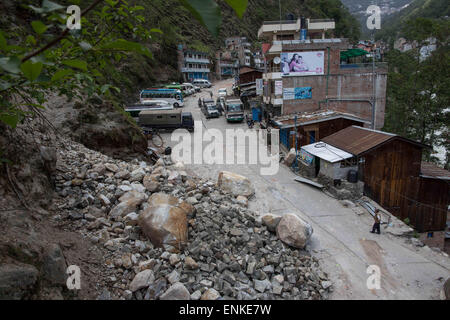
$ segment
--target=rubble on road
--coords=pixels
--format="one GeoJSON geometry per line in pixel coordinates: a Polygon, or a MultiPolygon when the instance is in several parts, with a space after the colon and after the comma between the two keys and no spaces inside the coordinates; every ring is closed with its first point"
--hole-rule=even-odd
{"type": "Polygon", "coordinates": [[[186,174],[182,163],[173,164],[169,156],[163,156],[153,165],[137,161],[125,162],[111,158],[72,142],[65,151],[59,151],[57,164],[56,187],[59,197],[56,205],[64,212],[55,218],[81,233],[95,245],[106,248],[99,285],[104,290],[98,299],[193,299],[197,300],[236,299],[326,299],[332,288],[327,275],[320,270],[319,261],[304,248],[312,232],[309,225],[290,215],[281,218],[275,216],[259,221],[256,214],[247,208],[248,200],[255,192],[248,178],[228,172],[221,172],[217,183],[186,174]],[[301,228],[301,233],[294,235],[301,228]]]}

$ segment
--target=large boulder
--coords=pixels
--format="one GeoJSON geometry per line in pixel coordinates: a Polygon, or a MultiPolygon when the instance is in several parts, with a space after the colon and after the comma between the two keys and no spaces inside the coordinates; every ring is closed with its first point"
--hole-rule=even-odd
{"type": "Polygon", "coordinates": [[[253,195],[255,191],[249,179],[243,176],[227,171],[223,171],[219,173],[218,181],[218,185],[222,190],[235,196],[242,196],[249,197],[253,195]]]}
{"type": "Polygon", "coordinates": [[[26,264],[0,264],[0,300],[8,300],[12,299],[17,300],[24,298],[27,294],[35,285],[38,279],[39,272],[34,266],[26,264]]]}
{"type": "Polygon", "coordinates": [[[42,269],[44,278],[48,281],[53,284],[60,285],[65,285],[67,276],[66,272],[67,266],[62,250],[58,244],[52,244],[44,250],[42,269]]]}
{"type": "Polygon", "coordinates": [[[443,289],[444,296],[446,300],[450,300],[450,277],[449,280],[448,278],[444,284],[443,289]]]}
{"type": "Polygon", "coordinates": [[[160,296],[160,300],[190,300],[190,294],[189,292],[183,284],[179,282],[176,282],[163,294],[160,296]]]}
{"type": "Polygon", "coordinates": [[[187,219],[187,212],[183,209],[177,206],[178,202],[178,198],[160,193],[158,194],[153,194],[148,201],[149,205],[139,216],[138,223],[144,233],[151,241],[156,246],[170,245],[174,247],[179,248],[186,243],[188,234],[187,219]]]}
{"type": "Polygon", "coordinates": [[[285,214],[281,219],[277,226],[276,231],[278,238],[285,243],[290,246],[298,248],[303,248],[305,247],[313,232],[313,229],[311,225],[301,219],[297,216],[293,214],[285,214]]]}
{"type": "Polygon", "coordinates": [[[179,201],[176,197],[163,193],[157,193],[153,194],[149,197],[148,202],[150,206],[165,205],[169,205],[174,206],[178,205],[179,201]]]}

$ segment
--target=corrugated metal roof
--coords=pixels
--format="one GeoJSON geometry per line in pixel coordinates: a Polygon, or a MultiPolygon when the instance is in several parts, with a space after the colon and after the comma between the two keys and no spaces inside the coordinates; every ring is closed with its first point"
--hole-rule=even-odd
{"type": "Polygon", "coordinates": [[[353,157],[353,155],[344,151],[327,144],[323,142],[318,142],[300,147],[302,149],[311,154],[332,163],[347,159],[353,157]]]}
{"type": "Polygon", "coordinates": [[[330,110],[321,110],[319,111],[307,112],[276,117],[272,119],[281,129],[294,127],[294,119],[297,115],[297,126],[310,124],[339,118],[343,118],[358,121],[362,123],[370,123],[354,115],[346,113],[330,110]]]}
{"type": "Polygon", "coordinates": [[[446,180],[450,180],[450,171],[444,169],[439,167],[432,163],[426,162],[422,162],[421,165],[421,176],[425,177],[429,177],[441,179],[446,180]]]}
{"type": "Polygon", "coordinates": [[[415,144],[421,147],[425,147],[427,146],[411,140],[389,133],[356,126],[351,126],[324,138],[322,141],[355,155],[359,155],[391,139],[396,138],[415,144]]]}

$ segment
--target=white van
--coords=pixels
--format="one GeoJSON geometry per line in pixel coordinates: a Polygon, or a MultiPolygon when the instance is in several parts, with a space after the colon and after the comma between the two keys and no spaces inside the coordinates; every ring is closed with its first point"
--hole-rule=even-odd
{"type": "Polygon", "coordinates": [[[204,88],[209,88],[213,85],[207,80],[203,79],[197,79],[193,81],[192,84],[199,87],[204,88]]]}
{"type": "Polygon", "coordinates": [[[189,94],[191,95],[196,93],[196,91],[194,85],[190,83],[183,83],[182,85],[187,87],[188,91],[189,89],[189,94]]]}

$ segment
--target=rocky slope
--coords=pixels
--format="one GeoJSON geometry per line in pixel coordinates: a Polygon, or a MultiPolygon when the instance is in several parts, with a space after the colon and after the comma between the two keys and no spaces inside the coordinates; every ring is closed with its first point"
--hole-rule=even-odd
{"type": "MultiPolygon", "coordinates": [[[[317,260],[305,249],[288,246],[290,235],[281,226],[280,218],[270,216],[260,221],[255,214],[247,209],[246,197],[234,195],[225,182],[208,181],[186,173],[181,163],[173,164],[169,158],[161,159],[154,165],[136,160],[129,162],[114,159],[63,138],[56,144],[55,193],[49,210],[32,213],[26,210],[8,209],[9,202],[1,201],[2,234],[0,239],[2,243],[0,271],[0,298],[33,298],[56,299],[90,298],[109,299],[324,299],[331,288],[331,283],[320,269],[317,260]],[[80,266],[82,290],[78,292],[65,288],[66,267],[73,264],[80,266]],[[163,225],[153,222],[152,229],[148,230],[148,214],[157,215],[166,210],[173,217],[163,225]],[[45,222],[46,228],[35,220],[45,222]],[[178,212],[175,222],[174,209],[178,212]]],[[[240,192],[248,187],[240,185],[240,192]]]]}

